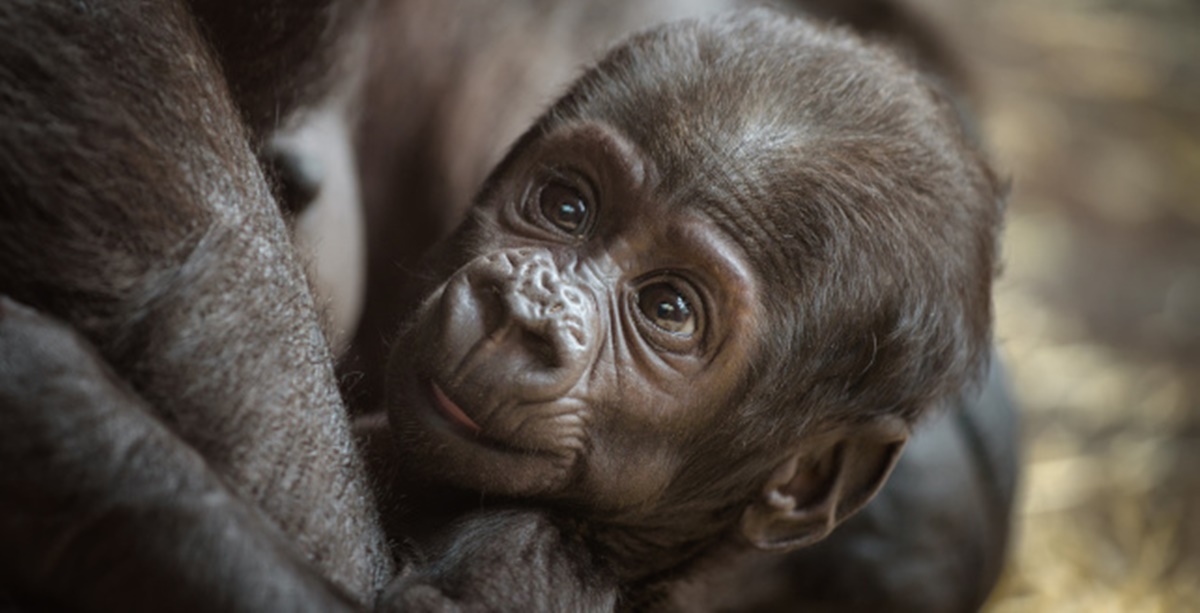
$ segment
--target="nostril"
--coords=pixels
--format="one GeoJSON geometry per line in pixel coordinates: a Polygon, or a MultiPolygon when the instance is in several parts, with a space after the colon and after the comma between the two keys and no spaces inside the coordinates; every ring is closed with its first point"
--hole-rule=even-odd
{"type": "MultiPolygon", "coordinates": [[[[554,340],[556,321],[560,316],[552,313],[554,309],[549,309],[542,315],[531,310],[532,304],[514,292],[505,290],[503,286],[492,284],[475,287],[474,296],[476,303],[475,311],[479,319],[485,336],[498,346],[506,346],[526,356],[536,368],[556,368],[561,366],[562,360],[554,340]]],[[[557,309],[563,309],[561,303],[557,309]]]]}
{"type": "Polygon", "coordinates": [[[557,285],[555,277],[550,270],[543,269],[538,276],[538,287],[544,292],[549,293],[553,293],[557,285]]]}
{"type": "Polygon", "coordinates": [[[554,265],[538,250],[514,250],[491,254],[477,263],[467,275],[471,297],[476,303],[475,311],[490,351],[508,353],[516,361],[509,364],[514,368],[528,368],[531,376],[557,376],[548,371],[558,371],[569,365],[578,348],[586,342],[586,336],[574,321],[585,304],[582,292],[563,281],[554,265]]]}
{"type": "Polygon", "coordinates": [[[523,327],[520,340],[525,351],[536,360],[537,364],[548,369],[559,368],[562,364],[562,357],[550,337],[536,330],[523,327]]]}

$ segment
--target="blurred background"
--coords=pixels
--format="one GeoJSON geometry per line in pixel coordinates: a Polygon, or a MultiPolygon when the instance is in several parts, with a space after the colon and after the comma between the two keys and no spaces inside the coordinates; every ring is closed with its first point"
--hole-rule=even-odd
{"type": "Polygon", "coordinates": [[[997,342],[1008,361],[1023,412],[1027,466],[1018,503],[1018,525],[1009,568],[987,611],[1200,611],[1200,1],[1183,0],[913,0],[951,36],[977,80],[985,127],[998,168],[1013,179],[1005,243],[1006,268],[997,291],[997,342]]]}

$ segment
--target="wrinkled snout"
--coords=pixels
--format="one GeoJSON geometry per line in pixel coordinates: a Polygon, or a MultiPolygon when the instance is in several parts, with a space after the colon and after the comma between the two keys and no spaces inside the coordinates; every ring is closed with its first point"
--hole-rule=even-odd
{"type": "Polygon", "coordinates": [[[456,378],[476,379],[519,386],[536,398],[557,397],[572,388],[595,358],[598,321],[596,301],[591,292],[584,290],[575,279],[563,275],[548,252],[540,249],[522,248],[494,252],[475,259],[460,269],[450,281],[442,297],[443,323],[453,353],[462,357],[455,370],[456,378]]]}

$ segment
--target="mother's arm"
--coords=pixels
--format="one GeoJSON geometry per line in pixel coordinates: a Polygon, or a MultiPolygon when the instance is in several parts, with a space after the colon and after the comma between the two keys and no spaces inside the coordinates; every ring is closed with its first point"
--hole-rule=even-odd
{"type": "MultiPolygon", "coordinates": [[[[319,573],[360,598],[369,598],[393,572],[335,383],[329,352],[305,281],[276,204],[254,156],[256,137],[246,130],[229,81],[201,32],[208,27],[184,1],[91,3],[62,0],[18,0],[0,6],[0,292],[64,322],[93,344],[112,370],[74,383],[69,368],[57,379],[20,379],[20,373],[75,356],[67,343],[45,345],[36,338],[4,347],[13,360],[0,365],[6,390],[0,472],[23,498],[3,493],[4,568],[21,571],[16,587],[74,585],[98,569],[120,574],[122,565],[171,578],[155,590],[206,590],[216,583],[206,567],[240,585],[275,556],[277,541],[289,540],[319,573]],[[86,545],[52,524],[24,523],[42,503],[82,516],[100,515],[100,525],[83,524],[90,544],[81,558],[72,547],[86,545]],[[175,537],[177,568],[153,563],[175,537]],[[57,538],[65,538],[63,551],[37,549],[57,538]],[[59,395],[36,386],[58,382],[59,395]],[[276,526],[257,536],[253,525],[276,526]],[[149,549],[128,559],[120,552],[149,549]]],[[[279,10],[284,3],[269,0],[259,8],[279,10]]]]}

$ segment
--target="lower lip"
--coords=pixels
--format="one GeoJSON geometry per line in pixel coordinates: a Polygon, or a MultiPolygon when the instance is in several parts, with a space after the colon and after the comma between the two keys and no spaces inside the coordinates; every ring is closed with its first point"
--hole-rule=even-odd
{"type": "Polygon", "coordinates": [[[461,408],[448,397],[436,383],[431,381],[427,384],[431,390],[434,401],[441,413],[453,423],[467,429],[473,434],[477,434],[481,432],[481,427],[468,416],[465,413],[461,408]]]}
{"type": "Polygon", "coordinates": [[[516,447],[489,437],[478,424],[474,421],[430,379],[415,379],[416,385],[423,390],[426,400],[425,406],[429,408],[423,412],[428,420],[436,421],[441,427],[439,429],[462,441],[508,455],[517,454],[526,457],[553,456],[554,454],[544,450],[516,447]]]}

